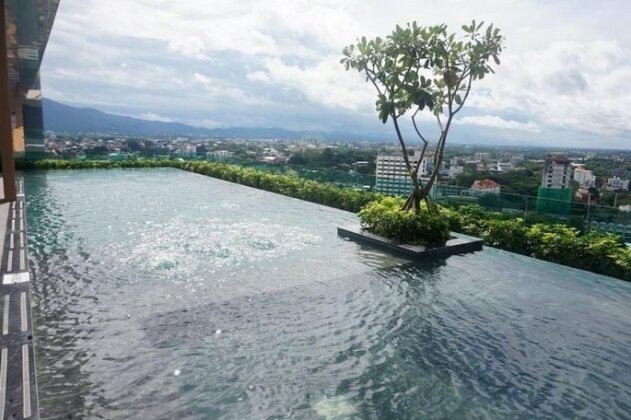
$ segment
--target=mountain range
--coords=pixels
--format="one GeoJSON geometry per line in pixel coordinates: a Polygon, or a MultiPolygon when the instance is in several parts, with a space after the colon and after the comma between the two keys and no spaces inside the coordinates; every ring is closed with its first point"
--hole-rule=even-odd
{"type": "Polygon", "coordinates": [[[294,139],[349,140],[353,141],[364,140],[383,140],[383,136],[380,137],[362,134],[333,132],[307,131],[297,131],[279,128],[247,127],[216,128],[212,129],[192,126],[175,122],[154,121],[106,113],[95,109],[74,107],[45,98],[42,100],[44,125],[45,130],[74,135],[83,134],[110,134],[126,136],[184,136],[230,138],[261,138],[294,139]]]}

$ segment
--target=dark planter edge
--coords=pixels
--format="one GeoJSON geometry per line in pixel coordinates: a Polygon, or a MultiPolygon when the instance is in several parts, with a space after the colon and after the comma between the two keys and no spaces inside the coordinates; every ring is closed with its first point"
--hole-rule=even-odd
{"type": "Polygon", "coordinates": [[[357,242],[370,245],[387,250],[400,255],[415,259],[422,259],[430,257],[442,257],[465,253],[469,253],[482,250],[483,244],[481,239],[453,232],[451,232],[452,239],[448,240],[444,246],[429,248],[423,246],[403,244],[398,244],[391,240],[374,234],[362,228],[358,225],[337,227],[338,236],[347,238],[357,242]]]}

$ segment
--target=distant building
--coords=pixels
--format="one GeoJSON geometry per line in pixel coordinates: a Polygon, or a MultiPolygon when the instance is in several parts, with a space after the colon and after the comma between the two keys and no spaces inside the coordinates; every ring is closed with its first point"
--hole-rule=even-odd
{"type": "Polygon", "coordinates": [[[606,188],[607,190],[616,191],[622,190],[623,191],[628,191],[629,189],[629,184],[630,184],[628,179],[624,179],[615,176],[608,179],[606,188]]]}
{"type": "Polygon", "coordinates": [[[488,193],[499,194],[501,189],[500,185],[494,181],[489,179],[485,179],[481,180],[476,180],[471,187],[472,190],[476,190],[481,194],[488,193]]]}
{"type": "Polygon", "coordinates": [[[362,167],[367,167],[369,166],[369,162],[367,161],[357,161],[352,164],[352,166],[356,169],[362,167]]]}
{"type": "Polygon", "coordinates": [[[181,149],[176,152],[179,157],[191,159],[196,157],[197,153],[197,146],[195,145],[187,144],[181,149]]]}
{"type": "Polygon", "coordinates": [[[464,166],[453,165],[449,167],[448,174],[448,178],[450,179],[454,179],[459,175],[463,173],[464,173],[464,166]]]}
{"type": "Polygon", "coordinates": [[[572,193],[571,187],[569,189],[571,178],[571,161],[562,155],[551,155],[546,159],[544,169],[542,176],[542,183],[538,190],[536,210],[543,213],[551,213],[568,217],[571,209],[572,193]]]}
{"type": "Polygon", "coordinates": [[[126,153],[122,153],[115,152],[108,154],[107,158],[111,161],[118,161],[125,160],[129,157],[128,156],[126,153]]]}
{"type": "Polygon", "coordinates": [[[544,172],[543,173],[541,186],[546,188],[563,189],[568,188],[570,184],[571,174],[571,161],[564,156],[560,155],[548,157],[545,162],[544,172]]]}
{"type": "Polygon", "coordinates": [[[232,156],[232,153],[226,150],[218,150],[216,151],[211,151],[206,153],[206,156],[207,160],[214,161],[223,161],[227,159],[232,156]]]}
{"type": "MultiPolygon", "coordinates": [[[[403,154],[378,154],[376,162],[376,170],[375,191],[386,195],[403,196],[408,195],[412,190],[412,181],[409,177],[403,154]]],[[[431,166],[430,160],[434,156],[426,153],[419,168],[418,178],[426,177],[431,166]]],[[[411,163],[414,167],[418,162],[421,153],[417,151],[408,151],[411,163]]]]}
{"type": "Polygon", "coordinates": [[[513,170],[513,164],[509,162],[503,162],[497,161],[496,163],[492,163],[488,165],[488,170],[492,172],[508,172],[513,170]]]}
{"type": "Polygon", "coordinates": [[[286,163],[288,159],[287,158],[286,156],[280,154],[278,155],[268,156],[264,156],[259,160],[261,161],[270,164],[274,164],[274,165],[286,163]]]}
{"type": "Polygon", "coordinates": [[[473,156],[473,160],[478,162],[483,161],[490,160],[490,153],[475,152],[473,156]]]}
{"type": "Polygon", "coordinates": [[[589,201],[591,196],[593,199],[593,196],[587,187],[580,187],[576,192],[574,196],[575,198],[585,202],[589,201]]]}
{"type": "Polygon", "coordinates": [[[575,168],[573,177],[574,181],[578,182],[581,187],[595,187],[596,177],[591,170],[588,170],[581,166],[575,168]]]}

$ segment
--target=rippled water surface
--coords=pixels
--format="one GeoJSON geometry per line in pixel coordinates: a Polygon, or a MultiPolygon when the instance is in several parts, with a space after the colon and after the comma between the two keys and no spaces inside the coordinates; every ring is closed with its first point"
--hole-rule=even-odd
{"type": "Polygon", "coordinates": [[[422,418],[623,418],[631,413],[631,285],[619,281],[491,249],[423,264],[413,264],[336,237],[336,226],[356,221],[353,214],[173,169],[32,172],[25,174],[31,270],[34,278],[34,314],[40,403],[42,418],[182,419],[343,418],[417,419],[422,418]]]}

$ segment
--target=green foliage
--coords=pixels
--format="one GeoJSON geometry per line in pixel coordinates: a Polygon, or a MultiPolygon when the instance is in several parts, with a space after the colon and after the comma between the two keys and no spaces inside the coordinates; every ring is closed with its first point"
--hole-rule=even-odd
{"type": "Polygon", "coordinates": [[[181,165],[182,169],[268,191],[349,211],[356,212],[371,201],[381,197],[380,195],[364,191],[324,184],[287,175],[275,174],[249,168],[243,168],[226,164],[206,162],[186,162],[181,165]]]}
{"type": "Polygon", "coordinates": [[[226,164],[205,162],[186,162],[175,160],[83,161],[52,160],[22,161],[17,165],[22,169],[85,169],[174,167],[265,190],[349,211],[358,212],[362,223],[378,235],[397,239],[402,242],[434,245],[446,242],[449,230],[483,238],[485,245],[553,262],[631,281],[631,249],[626,246],[620,236],[595,232],[582,234],[578,229],[559,224],[547,223],[530,224],[522,219],[499,213],[490,212],[477,205],[459,207],[454,209],[442,207],[436,216],[426,212],[417,213],[400,211],[402,200],[367,192],[333,186],[286,175],[274,174],[249,168],[242,168],[226,164]]]}
{"type": "Polygon", "coordinates": [[[51,160],[16,160],[16,169],[44,169],[48,170],[55,169],[100,169],[123,168],[146,168],[169,167],[181,168],[184,162],[177,160],[122,160],[118,161],[98,160],[51,160]]]}
{"type": "Polygon", "coordinates": [[[507,219],[505,215],[500,215],[486,211],[479,206],[463,206],[457,209],[441,209],[451,230],[482,238],[486,245],[556,263],[611,276],[631,281],[631,249],[626,246],[620,236],[592,231],[582,235],[578,229],[559,224],[540,223],[529,226],[522,218],[507,219]]]}
{"type": "Polygon", "coordinates": [[[419,211],[422,200],[427,200],[433,184],[437,178],[452,120],[465,104],[474,81],[481,79],[493,71],[491,60],[498,66],[503,44],[503,36],[492,24],[483,29],[484,23],[477,24],[474,20],[470,25],[463,25],[464,37],[448,33],[446,24],[422,27],[415,22],[409,23],[404,27],[397,25],[393,32],[384,39],[379,37],[369,40],[363,37],[356,43],[344,48],[341,62],[347,71],[352,69],[365,75],[377,91],[376,110],[379,118],[384,124],[391,118],[405,160],[407,172],[413,183],[413,190],[405,209],[419,211]],[[420,162],[430,142],[421,134],[415,118],[418,113],[426,109],[436,117],[440,133],[435,149],[434,168],[428,180],[422,185],[418,179],[419,163],[413,166],[399,124],[399,119],[411,111],[411,119],[418,138],[423,143],[420,162]],[[443,125],[442,119],[443,115],[447,119],[443,125]]]}
{"type": "Polygon", "coordinates": [[[472,80],[482,79],[493,70],[490,60],[499,65],[499,56],[502,50],[503,39],[498,28],[489,25],[483,30],[484,22],[478,24],[474,21],[471,25],[463,25],[464,36],[458,37],[453,33],[448,33],[446,24],[423,27],[414,22],[409,23],[404,27],[397,25],[393,32],[384,39],[379,37],[369,40],[363,37],[356,43],[344,48],[341,62],[347,70],[353,69],[366,75],[378,91],[376,108],[379,117],[385,124],[389,117],[401,116],[411,109],[423,110],[427,108],[437,115],[442,114],[446,106],[450,114],[453,108],[460,108],[467,98],[472,80]]]}
{"type": "Polygon", "coordinates": [[[449,231],[447,223],[441,215],[427,212],[411,212],[402,210],[404,201],[398,198],[388,197],[374,201],[365,206],[358,214],[363,227],[373,233],[386,238],[395,240],[400,243],[430,246],[443,246],[449,238],[449,231]]]}
{"type": "Polygon", "coordinates": [[[542,166],[536,168],[525,168],[503,173],[493,173],[486,171],[477,171],[474,167],[462,173],[457,175],[453,183],[458,186],[465,188],[470,188],[475,180],[482,179],[490,179],[501,185],[503,194],[513,194],[531,196],[537,196],[537,191],[541,183],[542,166]]]}

